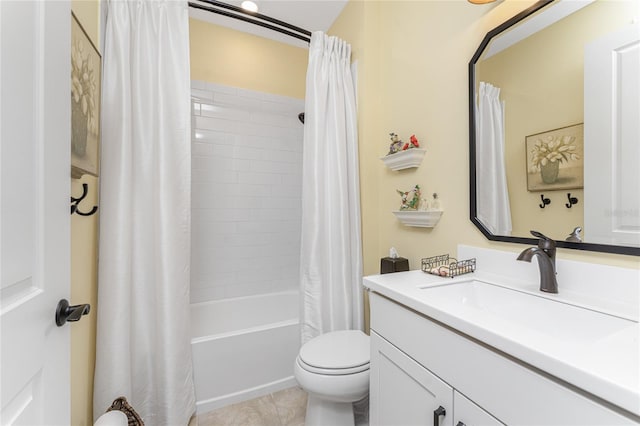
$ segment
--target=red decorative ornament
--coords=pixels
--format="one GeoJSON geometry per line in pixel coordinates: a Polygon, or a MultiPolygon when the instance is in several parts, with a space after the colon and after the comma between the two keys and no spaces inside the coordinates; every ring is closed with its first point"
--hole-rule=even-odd
{"type": "Polygon", "coordinates": [[[419,147],[419,143],[415,135],[413,135],[410,137],[410,141],[413,146],[417,148],[419,147]]]}

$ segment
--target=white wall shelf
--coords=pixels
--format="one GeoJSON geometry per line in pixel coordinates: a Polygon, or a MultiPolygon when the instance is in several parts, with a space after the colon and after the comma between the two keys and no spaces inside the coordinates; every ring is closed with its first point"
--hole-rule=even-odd
{"type": "Polygon", "coordinates": [[[404,210],[400,211],[393,211],[393,213],[403,224],[407,226],[431,228],[436,226],[439,221],[443,211],[441,210],[419,211],[411,210],[404,210]]]}
{"type": "Polygon", "coordinates": [[[426,152],[424,149],[416,148],[409,149],[385,156],[380,158],[385,164],[386,166],[395,171],[410,168],[415,168],[420,165],[426,152]]]}

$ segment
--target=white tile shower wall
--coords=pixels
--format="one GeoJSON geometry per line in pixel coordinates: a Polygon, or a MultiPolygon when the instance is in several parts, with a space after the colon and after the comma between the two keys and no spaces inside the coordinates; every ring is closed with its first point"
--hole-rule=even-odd
{"type": "Polygon", "coordinates": [[[298,288],[301,215],[301,192],[303,127],[296,116],[304,110],[304,100],[290,98],[192,80],[192,234],[191,303],[224,298],[266,293],[298,288]]]}

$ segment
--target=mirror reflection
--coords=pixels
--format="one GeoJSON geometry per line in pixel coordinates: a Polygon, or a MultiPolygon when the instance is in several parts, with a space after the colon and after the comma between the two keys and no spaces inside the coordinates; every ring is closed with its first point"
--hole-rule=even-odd
{"type": "Polygon", "coordinates": [[[498,236],[529,237],[529,230],[536,229],[556,240],[574,242],[577,235],[586,243],[620,246],[640,247],[640,43],[640,2],[633,0],[563,1],[554,2],[492,38],[475,64],[476,184],[476,218],[492,234],[498,236]]]}

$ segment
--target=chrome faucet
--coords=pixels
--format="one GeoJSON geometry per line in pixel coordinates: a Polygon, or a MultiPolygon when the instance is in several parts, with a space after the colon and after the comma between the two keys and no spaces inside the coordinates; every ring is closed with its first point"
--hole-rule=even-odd
{"type": "Polygon", "coordinates": [[[530,247],[521,252],[516,260],[531,262],[532,257],[537,256],[538,263],[540,274],[540,291],[551,293],[558,293],[558,285],[556,277],[555,258],[556,250],[555,241],[536,231],[531,230],[531,234],[539,239],[538,243],[538,247],[530,247]]]}

